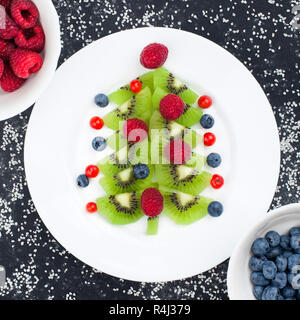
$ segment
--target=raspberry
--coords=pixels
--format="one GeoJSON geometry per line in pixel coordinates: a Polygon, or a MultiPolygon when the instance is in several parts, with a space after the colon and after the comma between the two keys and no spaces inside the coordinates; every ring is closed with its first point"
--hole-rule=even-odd
{"type": "Polygon", "coordinates": [[[35,26],[38,20],[39,16],[39,12],[36,6],[32,1],[28,0],[13,0],[11,4],[11,10],[10,8],[11,15],[12,17],[15,21],[22,29],[26,29],[31,28],[35,26]]]}
{"type": "Polygon", "coordinates": [[[15,40],[16,45],[20,48],[28,49],[33,51],[40,52],[42,51],[45,45],[45,36],[44,31],[41,25],[39,24],[31,28],[23,30],[21,28],[18,33],[14,40],[15,40]]]}
{"type": "Polygon", "coordinates": [[[2,59],[0,57],[0,79],[1,79],[4,69],[4,63],[2,59]]]}
{"type": "Polygon", "coordinates": [[[185,105],[181,98],[173,94],[167,94],[160,102],[159,109],[162,116],[167,120],[176,120],[183,114],[185,105]]]}
{"type": "Polygon", "coordinates": [[[153,188],[149,188],[143,191],[141,198],[141,207],[144,214],[150,217],[155,217],[159,215],[162,212],[164,203],[164,199],[161,193],[157,189],[153,188]]]}
{"type": "Polygon", "coordinates": [[[123,132],[128,141],[134,143],[140,142],[146,139],[146,138],[148,134],[148,127],[145,122],[139,119],[133,118],[135,119],[128,119],[125,123],[123,127],[123,132]]]}
{"type": "Polygon", "coordinates": [[[6,9],[9,9],[11,2],[11,0],[0,0],[0,6],[2,6],[6,9]]]}
{"type": "Polygon", "coordinates": [[[140,56],[140,61],[141,63],[145,68],[152,69],[158,68],[162,66],[165,62],[168,56],[168,48],[165,46],[161,44],[157,43],[152,43],[145,47],[142,52],[140,56]]]}
{"type": "Polygon", "coordinates": [[[0,39],[0,58],[2,58],[4,60],[8,60],[11,53],[15,48],[15,46],[13,42],[10,42],[0,39]]]}
{"type": "Polygon", "coordinates": [[[167,159],[173,164],[183,164],[189,161],[191,158],[192,151],[190,145],[182,140],[180,139],[176,139],[178,140],[174,140],[167,144],[165,148],[164,149],[164,153],[167,159]]]}
{"type": "Polygon", "coordinates": [[[24,84],[25,80],[17,77],[13,72],[9,66],[10,65],[5,65],[3,74],[0,80],[0,85],[3,90],[7,92],[11,92],[15,91],[21,87],[24,84]]]}
{"type": "Polygon", "coordinates": [[[17,34],[19,29],[14,21],[7,15],[6,14],[5,23],[5,28],[0,28],[0,38],[7,40],[8,39],[13,39],[17,34]]]}
{"type": "Polygon", "coordinates": [[[11,67],[14,72],[18,77],[26,79],[30,77],[31,74],[38,72],[41,68],[43,64],[43,61],[39,54],[33,51],[31,51],[24,49],[15,49],[11,54],[9,59],[11,67]]]}

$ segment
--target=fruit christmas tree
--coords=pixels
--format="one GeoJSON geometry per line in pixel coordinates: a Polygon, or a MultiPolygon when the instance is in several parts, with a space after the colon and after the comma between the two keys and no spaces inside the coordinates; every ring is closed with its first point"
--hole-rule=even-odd
{"type": "MultiPolygon", "coordinates": [[[[158,44],[151,44],[144,49],[141,55],[141,62],[143,66],[154,70],[136,78],[108,96],[98,95],[94,101],[101,107],[108,105],[108,100],[117,105],[115,109],[109,113],[103,118],[104,124],[115,132],[96,148],[102,150],[102,145],[106,144],[114,150],[112,154],[101,160],[98,164],[97,171],[105,175],[98,181],[108,196],[96,199],[96,203],[89,203],[87,208],[90,213],[97,210],[113,224],[122,225],[135,222],[144,216],[148,217],[147,234],[156,234],[158,229],[159,216],[162,212],[176,223],[185,225],[190,224],[204,217],[209,213],[213,216],[219,216],[223,210],[222,204],[200,195],[210,184],[215,188],[222,187],[223,181],[221,176],[211,174],[203,169],[206,160],[209,166],[216,168],[222,162],[219,154],[211,154],[208,159],[192,150],[200,144],[212,145],[216,139],[212,133],[206,133],[203,137],[196,131],[190,128],[203,120],[203,111],[199,108],[193,106],[199,96],[179,80],[163,66],[168,54],[168,50],[165,46],[158,44]]],[[[82,174],[77,184],[84,186],[88,184],[82,174]]],[[[87,172],[86,178],[92,177],[87,172]]],[[[199,100],[204,101],[202,96],[199,100]]]]}

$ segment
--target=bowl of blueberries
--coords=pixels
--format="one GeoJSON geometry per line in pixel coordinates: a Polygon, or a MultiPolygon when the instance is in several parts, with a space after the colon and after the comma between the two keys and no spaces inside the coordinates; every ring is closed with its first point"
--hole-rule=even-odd
{"type": "Polygon", "coordinates": [[[227,279],[228,293],[231,300],[300,300],[300,204],[290,204],[268,213],[264,219],[252,227],[236,247],[230,259],[227,279]]]}

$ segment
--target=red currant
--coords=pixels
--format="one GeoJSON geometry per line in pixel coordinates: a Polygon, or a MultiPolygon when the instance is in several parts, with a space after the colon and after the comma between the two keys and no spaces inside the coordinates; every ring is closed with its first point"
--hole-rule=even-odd
{"type": "Polygon", "coordinates": [[[103,119],[100,118],[96,116],[92,118],[91,118],[90,122],[90,126],[94,129],[99,130],[103,128],[104,124],[104,123],[103,119]]]}
{"type": "Polygon", "coordinates": [[[204,139],[203,141],[205,146],[212,146],[216,141],[216,137],[213,133],[209,132],[208,132],[204,134],[204,139]]]}
{"type": "Polygon", "coordinates": [[[87,212],[91,213],[95,213],[97,211],[97,207],[96,203],[92,202],[88,203],[87,202],[86,208],[87,212]]]}
{"type": "Polygon", "coordinates": [[[198,100],[198,103],[199,107],[205,109],[209,108],[212,104],[213,103],[212,99],[208,96],[204,95],[205,96],[201,96],[198,100]]]}
{"type": "Polygon", "coordinates": [[[216,174],[214,175],[213,176],[211,180],[211,186],[215,189],[220,189],[224,184],[224,178],[221,176],[216,174]]]}
{"type": "Polygon", "coordinates": [[[132,82],[131,80],[130,87],[130,88],[133,93],[137,93],[141,91],[142,89],[142,83],[138,80],[133,80],[132,82]]]}
{"type": "Polygon", "coordinates": [[[93,165],[89,165],[86,169],[85,171],[85,175],[89,178],[95,178],[99,173],[99,168],[97,166],[93,165]]]}

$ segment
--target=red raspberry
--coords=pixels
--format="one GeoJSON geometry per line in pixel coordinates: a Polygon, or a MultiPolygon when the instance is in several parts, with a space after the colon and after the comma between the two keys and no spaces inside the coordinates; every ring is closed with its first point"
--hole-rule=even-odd
{"type": "Polygon", "coordinates": [[[13,42],[10,42],[0,39],[0,58],[1,58],[6,61],[7,60],[8,60],[11,53],[15,48],[15,46],[13,42]]]}
{"type": "Polygon", "coordinates": [[[192,150],[189,144],[180,139],[176,139],[167,144],[164,149],[164,153],[167,159],[173,164],[183,164],[187,162],[191,159],[192,150]]]}
{"type": "Polygon", "coordinates": [[[148,135],[148,127],[145,122],[139,119],[135,118],[133,119],[128,119],[125,123],[123,127],[123,132],[126,138],[129,142],[136,143],[145,140],[148,135]]]}
{"type": "Polygon", "coordinates": [[[26,79],[30,77],[31,74],[38,72],[41,68],[43,64],[43,61],[39,54],[35,52],[24,49],[15,49],[11,54],[9,58],[10,64],[14,72],[18,77],[26,79]]]}
{"type": "Polygon", "coordinates": [[[0,57],[0,79],[1,79],[4,69],[4,63],[2,59],[0,57]]]}
{"type": "Polygon", "coordinates": [[[3,90],[7,92],[12,92],[17,90],[18,89],[24,84],[25,80],[20,78],[15,75],[9,66],[10,65],[5,65],[3,74],[0,80],[0,85],[3,90]]]}
{"type": "Polygon", "coordinates": [[[16,45],[20,48],[22,48],[38,52],[42,51],[45,45],[45,36],[44,31],[41,25],[39,24],[32,28],[26,29],[24,30],[20,29],[17,35],[14,40],[15,40],[16,45]]]}
{"type": "Polygon", "coordinates": [[[140,56],[140,61],[142,65],[146,68],[151,69],[155,69],[161,67],[165,62],[168,56],[168,48],[165,46],[161,44],[157,43],[152,43],[145,47],[142,52],[140,56]]]}
{"type": "Polygon", "coordinates": [[[38,9],[34,3],[32,1],[28,0],[13,0],[11,4],[11,10],[10,8],[11,15],[12,17],[19,26],[23,29],[31,28],[35,26],[37,22],[39,17],[39,13],[38,9]]]}
{"type": "Polygon", "coordinates": [[[155,217],[159,215],[162,212],[164,204],[164,199],[161,193],[157,189],[153,188],[149,188],[143,191],[141,198],[141,207],[144,214],[150,217],[155,217]]]}
{"type": "Polygon", "coordinates": [[[8,9],[10,7],[11,1],[12,0],[0,0],[0,6],[2,6],[6,9],[8,9]]]}
{"type": "Polygon", "coordinates": [[[162,116],[167,120],[176,120],[182,115],[184,111],[185,105],[182,99],[179,97],[173,94],[167,94],[160,102],[159,109],[162,116]]]}
{"type": "Polygon", "coordinates": [[[5,23],[5,28],[0,28],[0,38],[7,40],[8,39],[13,39],[17,34],[19,29],[14,21],[7,15],[6,14],[5,23]]]}

